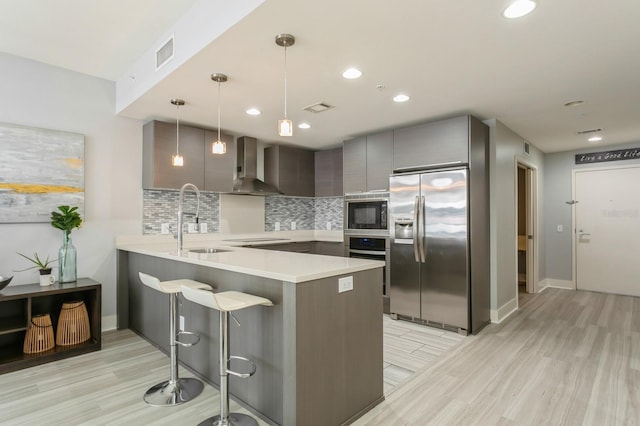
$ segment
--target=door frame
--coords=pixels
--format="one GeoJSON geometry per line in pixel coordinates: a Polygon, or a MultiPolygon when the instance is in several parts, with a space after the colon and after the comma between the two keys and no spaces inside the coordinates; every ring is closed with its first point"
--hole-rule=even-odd
{"type": "Polygon", "coordinates": [[[532,239],[527,239],[526,264],[532,266],[527,271],[526,293],[537,293],[538,289],[539,249],[539,226],[540,218],[539,216],[538,167],[525,159],[516,155],[515,160],[515,195],[514,199],[515,207],[515,226],[514,230],[515,234],[514,249],[516,254],[515,265],[515,282],[516,296],[518,293],[518,260],[517,256],[518,248],[518,168],[522,167],[529,171],[525,174],[526,178],[525,191],[526,201],[528,212],[527,224],[528,234],[532,236],[532,239]]]}
{"type": "Polygon", "coordinates": [[[572,218],[572,275],[573,289],[578,291],[577,274],[577,243],[576,239],[577,231],[577,213],[575,204],[580,201],[576,199],[576,181],[577,173],[586,172],[594,172],[612,170],[634,168],[640,168],[640,164],[636,163],[625,165],[617,165],[593,167],[572,168],[572,195],[571,206],[572,210],[571,214],[572,218]]]}

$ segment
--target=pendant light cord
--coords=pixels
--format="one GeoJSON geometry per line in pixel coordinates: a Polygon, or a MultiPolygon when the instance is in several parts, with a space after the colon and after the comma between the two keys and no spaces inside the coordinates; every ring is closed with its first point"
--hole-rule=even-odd
{"type": "Polygon", "coordinates": [[[220,142],[221,142],[221,138],[220,121],[221,123],[220,116],[221,112],[220,103],[220,92],[221,94],[220,85],[220,81],[218,81],[218,109],[217,113],[218,129],[218,136],[217,140],[220,142]]]}
{"type": "Polygon", "coordinates": [[[181,106],[177,105],[176,104],[177,114],[177,129],[176,136],[177,134],[176,141],[176,155],[179,155],[179,107],[181,106]]]}
{"type": "Polygon", "coordinates": [[[285,44],[284,49],[284,63],[285,67],[284,74],[284,92],[285,96],[284,103],[284,117],[286,120],[287,116],[287,47],[285,44]]]}

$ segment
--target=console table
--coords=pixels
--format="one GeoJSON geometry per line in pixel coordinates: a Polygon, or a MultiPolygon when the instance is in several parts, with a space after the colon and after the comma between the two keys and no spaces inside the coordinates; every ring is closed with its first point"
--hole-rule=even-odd
{"type": "Polygon", "coordinates": [[[99,350],[101,349],[101,284],[89,278],[79,278],[77,282],[61,284],[57,283],[43,288],[38,284],[10,286],[0,291],[0,374],[99,350]],[[63,303],[83,300],[86,306],[90,322],[91,338],[87,341],[79,344],[68,346],[56,346],[52,349],[45,352],[30,354],[23,354],[23,345],[26,332],[33,316],[44,314],[49,314],[55,329],[63,303]]]}

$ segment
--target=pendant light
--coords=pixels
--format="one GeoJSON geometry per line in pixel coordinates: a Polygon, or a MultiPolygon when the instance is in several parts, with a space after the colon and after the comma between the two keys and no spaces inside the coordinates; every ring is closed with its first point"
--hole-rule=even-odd
{"type": "Polygon", "coordinates": [[[286,56],[287,47],[293,46],[295,42],[295,37],[290,34],[280,34],[276,36],[275,41],[278,46],[284,47],[284,66],[285,70],[284,75],[284,118],[278,121],[278,134],[281,136],[293,136],[293,126],[292,121],[287,118],[287,54],[286,56]]]}
{"type": "Polygon", "coordinates": [[[228,77],[224,74],[219,73],[211,74],[211,79],[218,83],[218,97],[217,120],[217,138],[214,142],[213,140],[211,148],[213,154],[221,155],[226,153],[226,143],[221,140],[221,134],[220,113],[221,109],[220,104],[220,84],[227,81],[228,77]]]}
{"type": "Polygon", "coordinates": [[[181,167],[184,165],[184,161],[183,157],[179,154],[179,108],[185,104],[185,101],[181,99],[177,99],[173,98],[175,99],[171,99],[171,104],[176,105],[176,114],[177,118],[176,123],[176,154],[172,156],[172,166],[177,167],[181,167]]]}

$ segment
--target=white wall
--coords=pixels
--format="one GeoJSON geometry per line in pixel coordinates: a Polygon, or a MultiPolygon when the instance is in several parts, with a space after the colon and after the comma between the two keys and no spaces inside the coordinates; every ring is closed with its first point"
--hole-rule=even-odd
{"type": "Polygon", "coordinates": [[[549,279],[567,282],[573,282],[572,262],[573,258],[572,245],[573,236],[572,221],[572,207],[565,202],[572,200],[572,172],[576,169],[613,167],[634,164],[640,164],[640,160],[629,160],[575,165],[575,154],[633,148],[637,148],[640,143],[630,144],[601,147],[596,146],[586,149],[549,154],[545,155],[545,186],[554,190],[545,192],[545,207],[544,214],[546,219],[545,236],[547,247],[545,252],[546,264],[545,276],[549,279]],[[557,225],[563,225],[564,232],[557,232],[557,225]]]}
{"type": "MultiPolygon", "coordinates": [[[[85,134],[85,222],[82,228],[74,230],[71,235],[78,252],[78,276],[92,278],[102,283],[102,307],[105,327],[115,326],[116,296],[115,234],[140,234],[142,230],[141,154],[142,150],[142,122],[115,116],[115,83],[6,54],[0,52],[0,67],[3,77],[0,81],[0,122],[85,134]]],[[[54,259],[62,241],[62,233],[48,223],[0,224],[0,275],[29,266],[27,262],[15,253],[49,253],[54,259]]],[[[14,274],[12,285],[37,282],[37,272],[33,270],[14,274]]]]}
{"type": "Polygon", "coordinates": [[[516,216],[517,194],[516,190],[517,180],[516,163],[520,160],[536,168],[538,172],[538,197],[539,261],[538,280],[544,279],[544,239],[542,214],[543,208],[543,153],[530,144],[530,154],[524,154],[524,139],[497,120],[493,119],[485,122],[490,128],[490,158],[491,204],[490,208],[491,220],[491,308],[494,320],[500,320],[517,306],[517,237],[516,216]]]}

